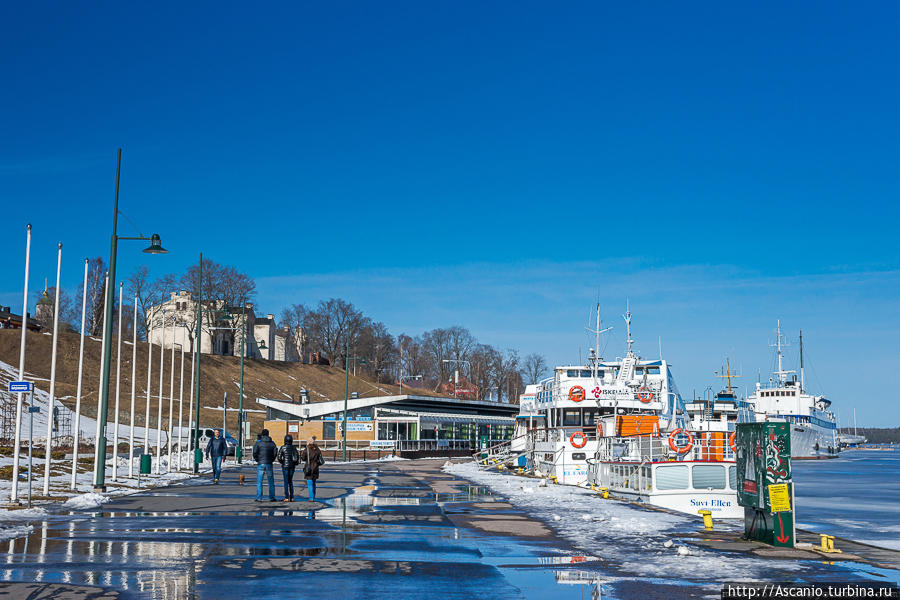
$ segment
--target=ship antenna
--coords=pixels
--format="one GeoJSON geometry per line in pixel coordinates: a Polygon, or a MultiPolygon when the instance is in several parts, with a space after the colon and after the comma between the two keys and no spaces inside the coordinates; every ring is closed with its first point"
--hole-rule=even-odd
{"type": "Polygon", "coordinates": [[[629,303],[630,302],[626,301],[626,313],[623,317],[626,323],[627,340],[628,348],[628,352],[631,353],[634,340],[632,339],[630,326],[631,326],[631,316],[630,310],[629,303]]]}
{"type": "Polygon", "coordinates": [[[597,301],[596,308],[596,329],[586,328],[588,331],[595,334],[595,347],[591,357],[592,363],[592,372],[593,382],[596,387],[597,383],[597,378],[598,364],[601,358],[599,354],[599,340],[600,334],[611,330],[612,326],[602,330],[600,328],[601,323],[600,316],[600,305],[597,301]]]}
{"type": "Polygon", "coordinates": [[[802,329],[801,328],[799,337],[800,353],[800,392],[804,394],[805,388],[804,365],[802,333],[802,329]]]}

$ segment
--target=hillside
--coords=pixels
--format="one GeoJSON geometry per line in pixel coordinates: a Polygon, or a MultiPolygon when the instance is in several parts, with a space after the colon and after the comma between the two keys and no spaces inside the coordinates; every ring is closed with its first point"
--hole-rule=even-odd
{"type": "MultiPolygon", "coordinates": [[[[245,359],[244,366],[244,408],[259,411],[247,413],[253,431],[258,431],[265,416],[263,407],[255,402],[257,397],[298,401],[301,388],[308,388],[311,402],[344,399],[344,371],[337,367],[245,359]]],[[[201,426],[221,425],[223,393],[228,392],[228,429],[235,430],[237,421],[236,414],[240,375],[240,357],[201,355],[201,426]],[[216,411],[207,407],[220,407],[216,411]]],[[[56,398],[74,410],[78,368],[79,335],[61,332],[58,346],[56,398]]],[[[37,388],[48,390],[51,366],[52,336],[48,334],[28,332],[26,342],[26,379],[36,378],[37,388]]],[[[86,338],[84,375],[82,389],[82,413],[95,418],[100,375],[101,343],[98,338],[86,338]]],[[[136,384],[136,424],[143,427],[146,402],[148,344],[139,342],[137,351],[136,384]]],[[[132,346],[129,339],[122,344],[121,395],[120,420],[127,422],[131,396],[132,346]]],[[[0,330],[0,360],[18,369],[21,331],[17,330],[0,330]]],[[[375,383],[351,374],[349,389],[364,398],[398,393],[398,386],[375,383]]],[[[151,386],[151,427],[155,427],[159,379],[160,346],[153,346],[151,386]]],[[[170,383],[171,349],[166,349],[163,378],[163,418],[167,417],[170,383]]],[[[110,384],[110,421],[113,421],[117,347],[113,345],[110,384]]],[[[191,357],[186,353],[184,373],[185,421],[190,395],[191,357]]],[[[179,391],[180,353],[176,350],[175,371],[175,399],[177,404],[179,391]]]]}

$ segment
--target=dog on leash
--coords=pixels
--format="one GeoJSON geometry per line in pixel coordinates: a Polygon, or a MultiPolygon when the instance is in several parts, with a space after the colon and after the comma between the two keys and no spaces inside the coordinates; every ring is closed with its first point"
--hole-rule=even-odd
{"type": "Polygon", "coordinates": [[[239,485],[244,485],[245,478],[245,474],[239,474],[239,485]]]}

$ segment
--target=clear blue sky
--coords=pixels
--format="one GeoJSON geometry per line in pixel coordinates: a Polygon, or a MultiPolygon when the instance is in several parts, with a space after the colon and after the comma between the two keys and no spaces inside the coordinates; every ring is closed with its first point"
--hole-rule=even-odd
{"type": "Polygon", "coordinates": [[[606,321],[614,321],[607,356],[623,352],[620,312],[630,297],[640,351],[656,355],[658,336],[685,392],[715,384],[712,371],[730,354],[749,382],[772,366],[768,346],[778,317],[794,338],[802,326],[818,386],[845,412],[856,405],[861,424],[900,425],[899,394],[886,375],[900,369],[898,218],[900,126],[896,3],[772,3],[756,5],[633,3],[358,3],[254,6],[228,3],[80,4],[7,2],[0,10],[0,195],[3,201],[1,302],[20,309],[25,222],[34,223],[32,286],[55,273],[55,241],[65,242],[64,287],[76,288],[83,256],[108,255],[116,148],[124,147],[120,207],[146,233],[159,232],[171,255],[147,258],[136,244],[120,248],[120,274],[146,260],[156,274],[181,270],[201,252],[257,277],[261,312],[278,312],[287,304],[343,295],[399,334],[462,323],[488,344],[545,354],[551,363],[577,359],[589,307],[599,296],[606,321]]]}

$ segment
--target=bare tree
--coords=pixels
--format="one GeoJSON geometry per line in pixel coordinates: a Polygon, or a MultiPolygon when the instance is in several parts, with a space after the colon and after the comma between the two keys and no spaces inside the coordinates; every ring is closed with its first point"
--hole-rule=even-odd
{"type": "MultiPolygon", "coordinates": [[[[203,259],[203,273],[202,271],[203,298],[223,301],[228,307],[241,306],[252,299],[256,293],[255,281],[248,275],[230,266],[224,266],[209,259],[203,259]]],[[[198,297],[200,289],[199,265],[191,265],[179,281],[180,287],[191,292],[194,298],[198,297]]]]}
{"type": "MultiPolygon", "coordinates": [[[[88,274],[86,320],[86,327],[88,335],[97,336],[102,334],[104,316],[103,311],[104,305],[105,279],[107,272],[107,266],[101,257],[96,257],[88,261],[88,274]]],[[[78,285],[77,297],[82,298],[84,286],[83,282],[78,285]]]]}
{"type": "Polygon", "coordinates": [[[543,356],[536,353],[531,353],[525,357],[522,367],[523,378],[530,384],[535,384],[542,379],[547,369],[546,359],[543,356]]]}

